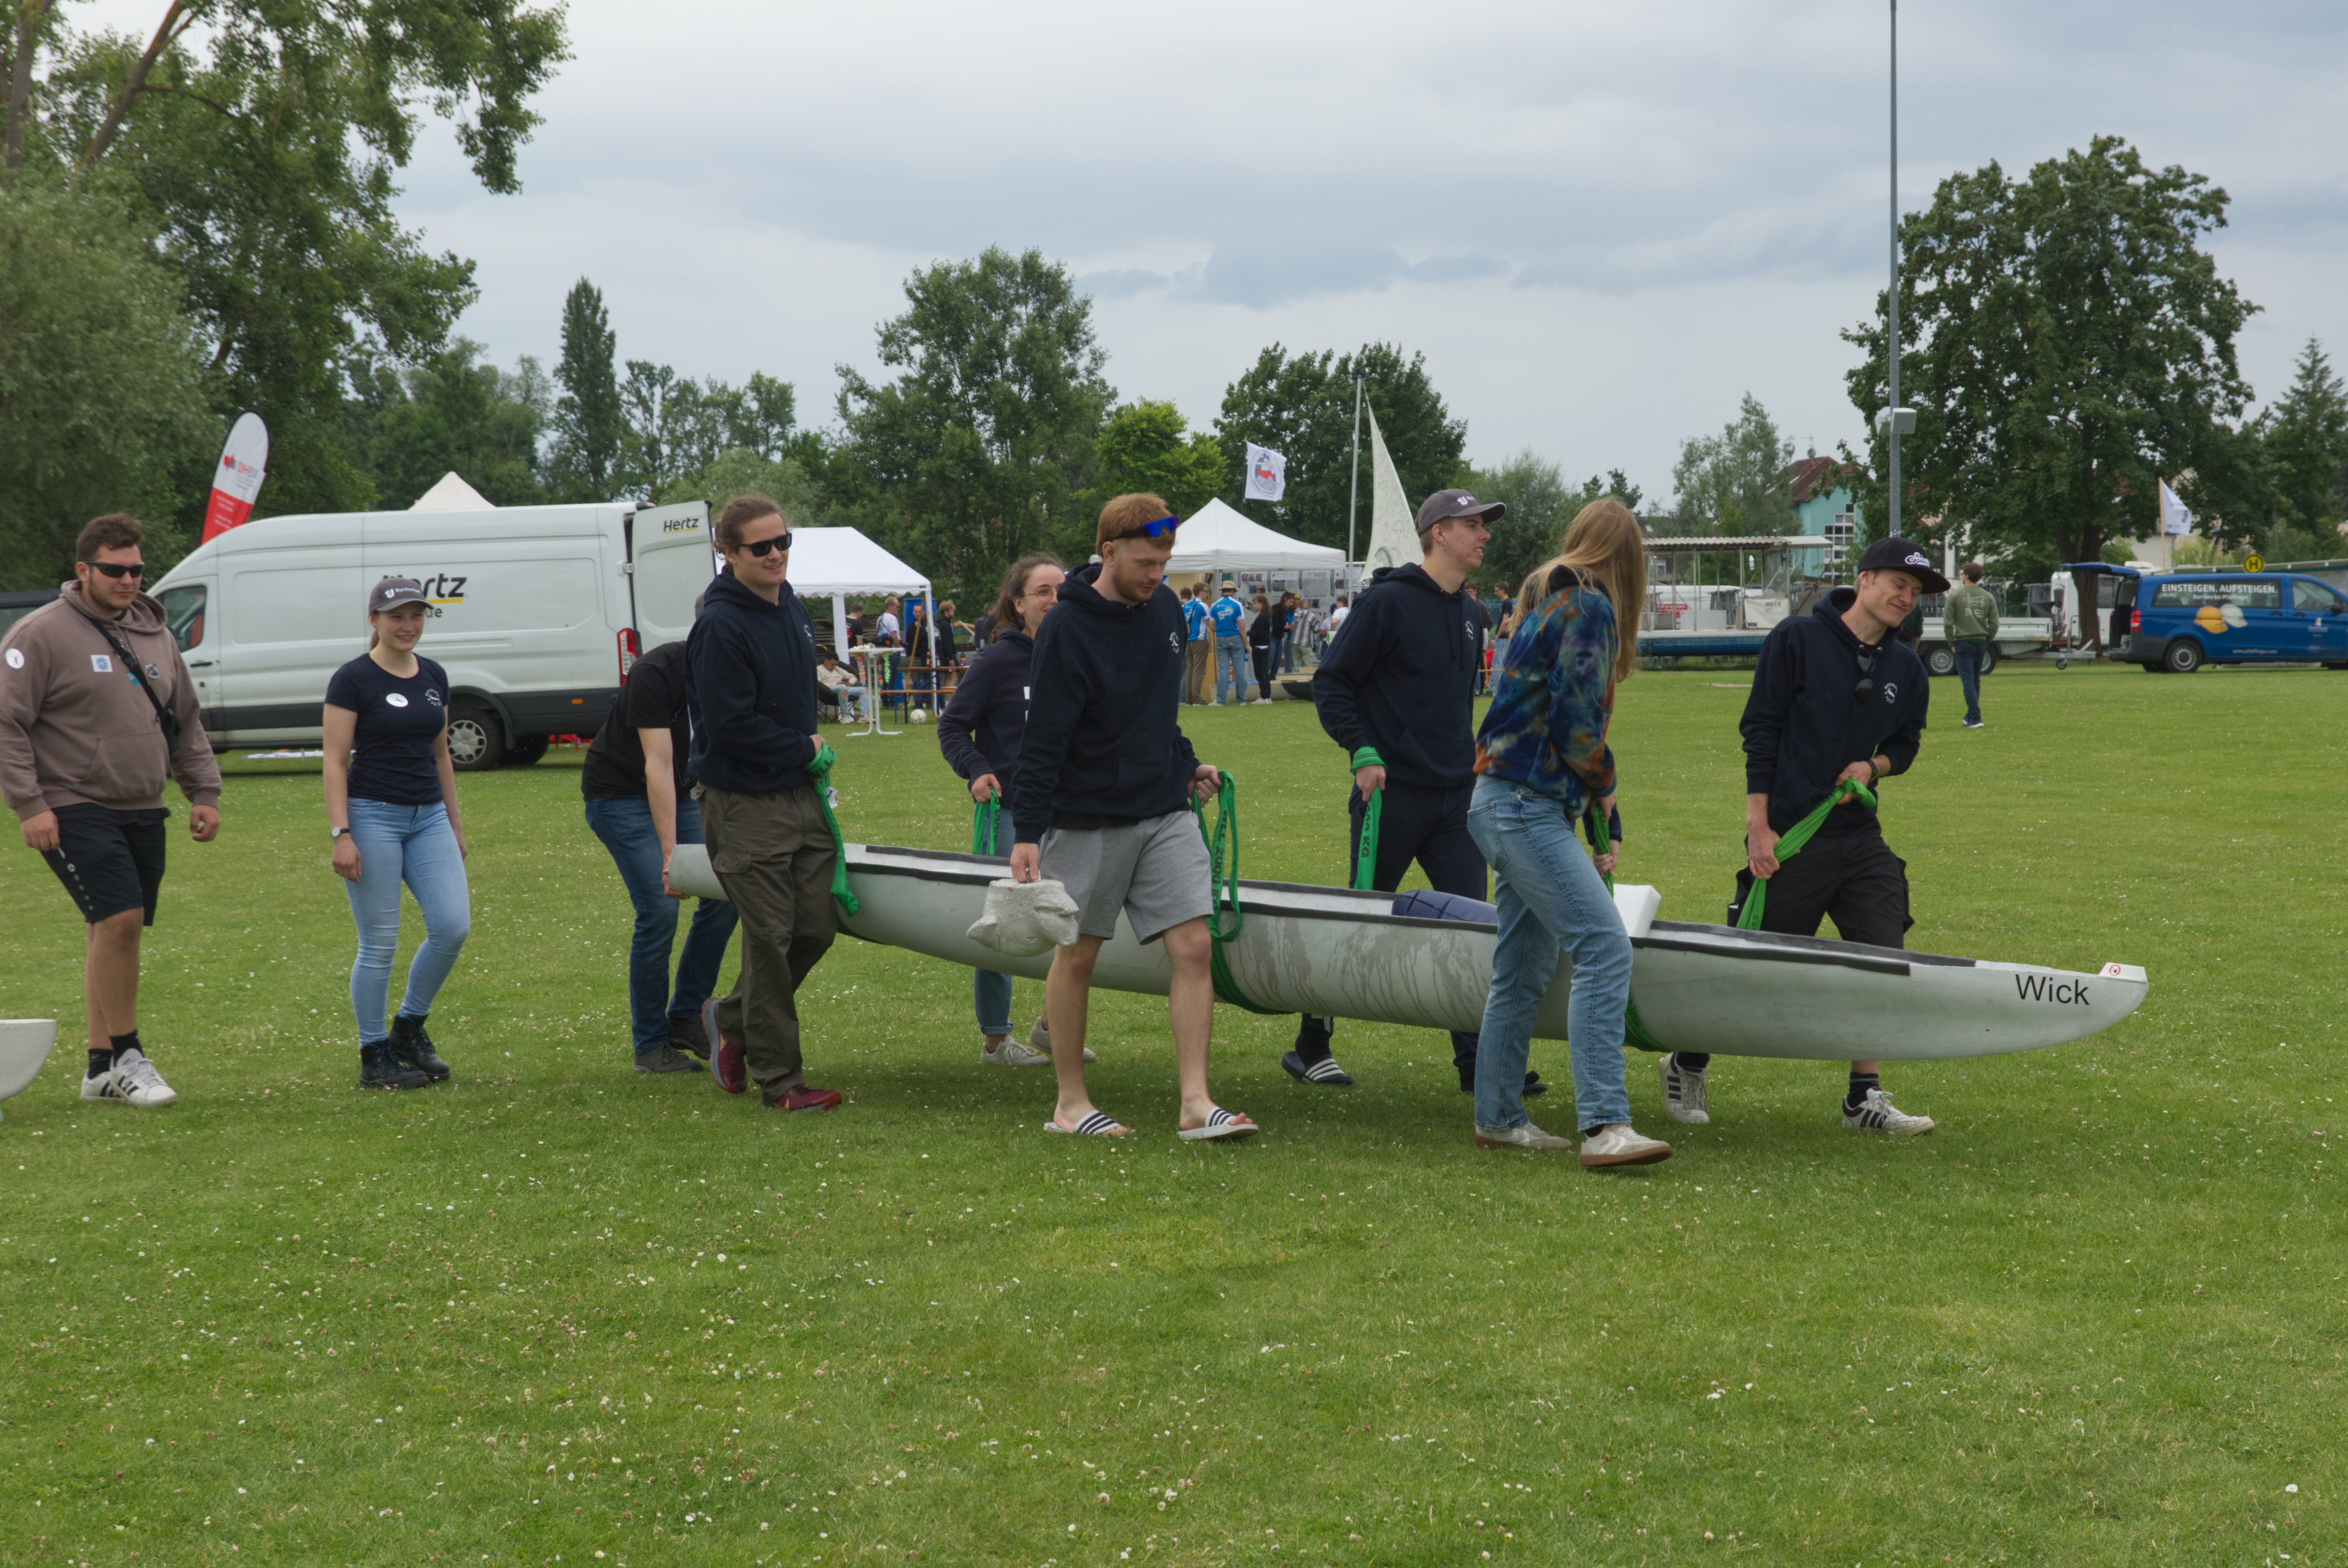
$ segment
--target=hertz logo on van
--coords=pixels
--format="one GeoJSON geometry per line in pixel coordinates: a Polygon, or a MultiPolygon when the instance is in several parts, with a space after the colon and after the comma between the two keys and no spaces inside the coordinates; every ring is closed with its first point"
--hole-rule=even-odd
{"type": "Polygon", "coordinates": [[[702,520],[697,516],[667,519],[663,526],[663,534],[671,535],[681,532],[696,531],[702,527],[702,520]]]}
{"type": "Polygon", "coordinates": [[[465,585],[469,579],[462,575],[418,573],[417,579],[426,595],[428,602],[434,605],[459,605],[465,602],[465,585]]]}

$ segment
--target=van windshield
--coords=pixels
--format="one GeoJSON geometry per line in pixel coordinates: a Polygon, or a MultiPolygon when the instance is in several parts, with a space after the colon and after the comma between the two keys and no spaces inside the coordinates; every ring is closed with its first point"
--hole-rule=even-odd
{"type": "Polygon", "coordinates": [[[2244,609],[2278,610],[2281,608],[2281,583],[2247,579],[2190,579],[2162,581],[2155,591],[2155,608],[2189,608],[2236,606],[2244,609]]]}

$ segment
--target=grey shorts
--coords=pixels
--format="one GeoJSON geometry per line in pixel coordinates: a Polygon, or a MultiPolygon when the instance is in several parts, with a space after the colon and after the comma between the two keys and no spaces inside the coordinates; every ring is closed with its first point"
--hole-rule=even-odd
{"type": "Polygon", "coordinates": [[[1096,829],[1048,829],[1039,845],[1041,876],[1062,882],[1079,907],[1079,928],[1085,935],[1113,938],[1120,910],[1127,916],[1138,938],[1147,944],[1186,920],[1207,917],[1211,908],[1211,874],[1209,856],[1193,813],[1186,809],[1128,824],[1096,829]]]}

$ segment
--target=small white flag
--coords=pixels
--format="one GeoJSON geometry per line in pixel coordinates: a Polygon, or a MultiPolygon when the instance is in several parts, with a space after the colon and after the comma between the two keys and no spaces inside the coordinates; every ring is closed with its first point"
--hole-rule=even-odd
{"type": "Polygon", "coordinates": [[[1247,447],[1247,473],[1243,491],[1244,499],[1278,502],[1284,495],[1286,458],[1283,454],[1250,443],[1247,447]]]}
{"type": "Polygon", "coordinates": [[[2161,530],[2165,535],[2179,536],[2190,534],[2193,521],[2192,514],[2164,479],[2157,485],[2161,520],[2161,530]]]}

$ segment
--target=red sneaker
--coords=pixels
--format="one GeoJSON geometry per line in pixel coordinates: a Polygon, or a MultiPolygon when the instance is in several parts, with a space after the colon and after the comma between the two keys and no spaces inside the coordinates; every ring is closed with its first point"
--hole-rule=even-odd
{"type": "Polygon", "coordinates": [[[713,998],[705,1002],[702,1014],[703,1028],[708,1042],[708,1068],[713,1078],[727,1093],[739,1094],[746,1091],[747,1084],[746,1066],[741,1048],[737,1043],[724,1038],[716,1021],[717,999],[713,998]]]}
{"type": "Polygon", "coordinates": [[[790,1112],[828,1110],[840,1104],[843,1097],[841,1091],[835,1090],[819,1090],[802,1085],[789,1089],[780,1100],[767,1102],[767,1107],[790,1112]]]}

